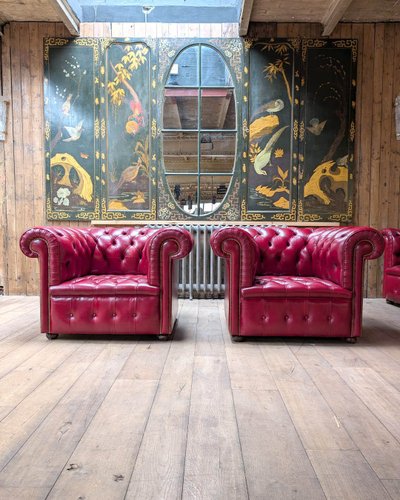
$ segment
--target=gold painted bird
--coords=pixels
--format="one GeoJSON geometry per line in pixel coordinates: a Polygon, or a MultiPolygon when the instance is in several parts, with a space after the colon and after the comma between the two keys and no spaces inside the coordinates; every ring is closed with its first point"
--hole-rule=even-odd
{"type": "Polygon", "coordinates": [[[62,106],[62,113],[66,116],[68,116],[70,111],[71,105],[72,94],[68,94],[68,95],[62,106]]]}
{"type": "Polygon", "coordinates": [[[274,99],[259,107],[253,114],[253,115],[257,115],[261,113],[264,113],[265,111],[269,113],[276,113],[280,111],[284,108],[284,101],[281,99],[274,99]]]}
{"type": "Polygon", "coordinates": [[[142,161],[140,158],[137,163],[124,169],[121,174],[120,178],[117,185],[117,190],[119,190],[126,183],[131,183],[136,182],[136,179],[138,175],[139,171],[143,166],[142,161]]]}
{"type": "Polygon", "coordinates": [[[81,120],[75,127],[71,127],[65,126],[64,127],[67,131],[69,133],[70,137],[66,139],[63,139],[63,142],[70,142],[79,140],[81,136],[83,129],[83,120],[81,120]]]}
{"type": "Polygon", "coordinates": [[[327,121],[327,120],[320,122],[318,118],[313,118],[309,121],[310,125],[306,127],[311,133],[317,136],[319,136],[323,130],[327,121]]]}
{"type": "Polygon", "coordinates": [[[265,147],[256,157],[254,163],[254,168],[257,174],[262,175],[269,175],[262,169],[270,163],[271,156],[273,147],[278,140],[281,135],[288,126],[284,126],[274,133],[267,143],[265,147]]]}

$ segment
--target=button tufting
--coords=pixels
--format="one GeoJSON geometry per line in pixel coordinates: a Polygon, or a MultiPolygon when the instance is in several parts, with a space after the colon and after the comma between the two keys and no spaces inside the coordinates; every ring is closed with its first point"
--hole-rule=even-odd
{"type": "Polygon", "coordinates": [[[287,321],[289,320],[289,315],[285,314],[287,315],[284,315],[284,320],[287,321]]]}
{"type": "Polygon", "coordinates": [[[94,318],[98,315],[95,313],[93,313],[92,316],[94,318]]]}

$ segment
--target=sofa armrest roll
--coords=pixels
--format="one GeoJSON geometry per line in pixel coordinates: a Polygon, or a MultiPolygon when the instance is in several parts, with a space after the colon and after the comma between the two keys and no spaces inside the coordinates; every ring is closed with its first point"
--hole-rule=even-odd
{"type": "MultiPolygon", "coordinates": [[[[238,279],[238,284],[239,288],[248,287],[253,285],[254,280],[259,259],[259,248],[257,244],[249,233],[239,227],[228,227],[219,229],[212,234],[210,239],[210,243],[215,254],[222,258],[227,260],[230,267],[230,275],[235,275],[238,279]]],[[[229,274],[226,278],[230,279],[229,274]]]]}
{"type": "Polygon", "coordinates": [[[355,281],[361,280],[364,259],[375,259],[382,255],[384,248],[384,241],[382,235],[375,229],[368,227],[336,227],[338,228],[320,229],[315,230],[309,237],[308,247],[312,255],[313,269],[315,276],[332,281],[349,290],[353,289],[355,285],[355,281]]]}
{"type": "Polygon", "coordinates": [[[50,226],[52,227],[36,227],[29,229],[21,236],[20,243],[20,247],[22,251],[27,257],[34,258],[39,258],[41,270],[41,278],[47,277],[48,286],[57,285],[68,280],[85,275],[89,272],[95,243],[87,230],[75,228],[50,226]]]}
{"type": "Polygon", "coordinates": [[[148,264],[148,281],[150,285],[158,286],[162,286],[164,279],[168,279],[170,272],[170,265],[171,261],[183,258],[189,254],[193,246],[193,239],[191,235],[186,229],[179,227],[165,227],[157,230],[149,239],[146,243],[145,251],[147,256],[148,264]]]}

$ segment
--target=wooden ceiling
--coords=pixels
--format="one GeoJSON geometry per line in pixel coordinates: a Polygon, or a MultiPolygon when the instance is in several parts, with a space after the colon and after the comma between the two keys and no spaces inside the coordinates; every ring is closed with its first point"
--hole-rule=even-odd
{"type": "Polygon", "coordinates": [[[60,15],[54,8],[52,0],[0,0],[0,18],[2,22],[13,21],[43,21],[54,22],[61,21],[60,15]]]}
{"type": "MultiPolygon", "coordinates": [[[[242,13],[240,23],[240,35],[247,34],[249,22],[304,22],[321,23],[324,35],[329,35],[339,21],[354,22],[381,22],[400,21],[400,0],[265,0],[243,0],[242,13]]],[[[68,0],[0,0],[0,23],[12,21],[33,21],[64,22],[73,34],[78,34],[79,28],[79,21],[72,12],[68,4],[68,0]]]]}
{"type": "Polygon", "coordinates": [[[12,21],[28,21],[63,22],[69,30],[72,35],[79,35],[79,22],[66,0],[0,0],[0,25],[12,21]]]}
{"type": "Polygon", "coordinates": [[[246,35],[249,22],[300,22],[321,23],[324,35],[330,35],[337,23],[341,21],[352,22],[379,22],[400,21],[400,0],[295,0],[244,0],[240,24],[240,35],[246,35]]]}

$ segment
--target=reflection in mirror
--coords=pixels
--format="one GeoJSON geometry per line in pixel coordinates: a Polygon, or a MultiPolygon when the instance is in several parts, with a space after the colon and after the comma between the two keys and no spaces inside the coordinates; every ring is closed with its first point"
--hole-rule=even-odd
{"type": "Polygon", "coordinates": [[[234,130],[236,126],[234,91],[231,89],[217,89],[203,89],[201,92],[201,127],[204,129],[227,129],[234,130]]]}
{"type": "Polygon", "coordinates": [[[202,132],[200,138],[200,152],[201,156],[200,161],[200,173],[221,173],[232,174],[235,161],[236,139],[236,133],[230,132],[206,133],[202,132]]]}
{"type": "Polygon", "coordinates": [[[180,208],[189,214],[193,215],[197,215],[197,176],[185,175],[167,175],[167,181],[172,194],[173,194],[175,201],[180,208]]]}
{"type": "Polygon", "coordinates": [[[163,125],[165,129],[198,129],[198,89],[192,89],[178,88],[176,89],[164,89],[164,96],[163,125]]]}
{"type": "Polygon", "coordinates": [[[190,173],[198,173],[198,134],[191,132],[163,132],[163,153],[165,168],[167,173],[177,173],[181,172],[190,173]]]}
{"type": "Polygon", "coordinates": [[[201,86],[213,86],[218,87],[229,86],[233,86],[232,78],[228,69],[221,55],[217,51],[210,47],[206,46],[201,46],[201,86]]]}
{"type": "Polygon", "coordinates": [[[200,194],[199,215],[207,214],[216,210],[222,203],[229,186],[231,180],[231,176],[211,176],[200,176],[200,194]]]}
{"type": "Polygon", "coordinates": [[[166,85],[169,86],[199,86],[198,71],[198,62],[199,46],[192,46],[182,51],[172,65],[166,85]]]}

